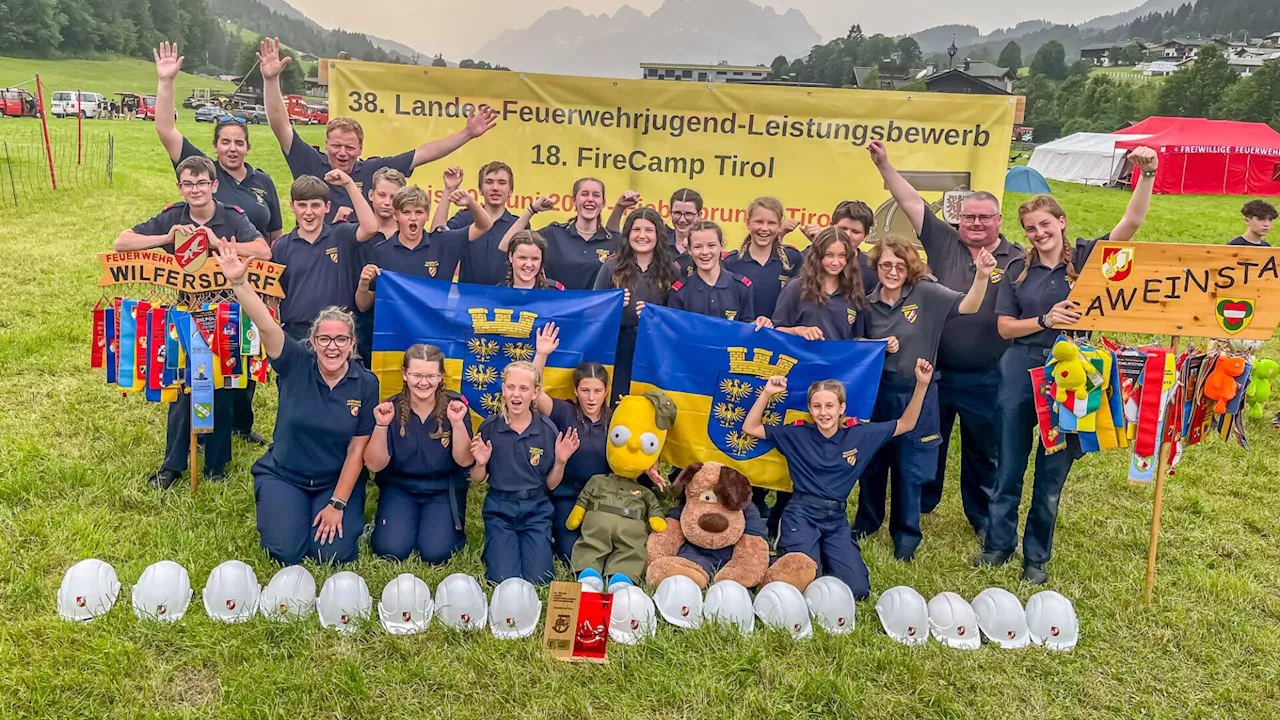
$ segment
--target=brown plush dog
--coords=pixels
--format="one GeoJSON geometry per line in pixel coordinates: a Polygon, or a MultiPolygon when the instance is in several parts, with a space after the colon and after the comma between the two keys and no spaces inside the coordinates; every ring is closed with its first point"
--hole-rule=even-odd
{"type": "Polygon", "coordinates": [[[682,471],[674,486],[683,495],[684,504],[679,518],[668,518],[664,532],[650,534],[647,543],[649,563],[645,582],[655,587],[668,577],[683,574],[705,589],[711,581],[733,580],[750,589],[777,580],[788,582],[803,591],[816,576],[817,564],[805,554],[791,552],[769,565],[769,548],[765,538],[746,533],[745,510],[751,501],[751,486],[747,478],[737,471],[718,463],[695,463],[682,471]]]}

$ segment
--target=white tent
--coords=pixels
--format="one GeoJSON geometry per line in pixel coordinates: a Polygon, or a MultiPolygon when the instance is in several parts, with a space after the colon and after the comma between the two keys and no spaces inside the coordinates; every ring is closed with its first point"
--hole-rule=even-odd
{"type": "Polygon", "coordinates": [[[1080,132],[1036,147],[1027,165],[1040,172],[1045,178],[1091,185],[1109,185],[1114,183],[1123,168],[1126,151],[1116,150],[1115,145],[1120,141],[1141,139],[1150,136],[1080,132]]]}

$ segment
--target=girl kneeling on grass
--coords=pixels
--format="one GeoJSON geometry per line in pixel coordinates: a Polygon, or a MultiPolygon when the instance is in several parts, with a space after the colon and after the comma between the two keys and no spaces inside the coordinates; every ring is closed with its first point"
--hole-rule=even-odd
{"type": "Polygon", "coordinates": [[[366,474],[363,454],[374,428],[374,411],[379,399],[377,378],[351,359],[356,340],[354,316],[334,306],[322,310],[312,324],[307,345],[288,337],[246,279],[247,265],[237,256],[235,240],[226,240],[216,254],[222,273],[232,285],[242,309],[259,328],[262,344],[277,374],[279,398],[273,443],[252,469],[261,545],[277,561],[290,566],[308,558],[321,562],[347,563],[357,559],[357,540],[363,531],[366,474]]]}
{"type": "Polygon", "coordinates": [[[473,463],[468,406],[457,396],[443,388],[446,382],[443,353],[432,345],[414,344],[405,351],[402,366],[402,391],[374,409],[375,429],[363,455],[367,468],[375,473],[380,492],[371,545],[376,556],[403,562],[416,550],[424,562],[441,565],[466,545],[464,526],[468,481],[467,468],[473,463]]]}
{"type": "Polygon", "coordinates": [[[486,578],[495,584],[511,577],[519,577],[536,584],[546,584],[553,578],[552,531],[553,506],[548,493],[561,483],[567,463],[579,446],[579,437],[573,429],[559,435],[550,419],[535,412],[535,403],[541,389],[541,373],[530,362],[516,361],[506,366],[502,374],[503,408],[481,424],[471,443],[471,453],[475,461],[470,473],[473,484],[489,479],[489,489],[482,509],[485,531],[482,559],[486,569],[486,578]]]}
{"type": "Polygon", "coordinates": [[[775,427],[762,424],[763,413],[776,395],[787,392],[787,380],[783,375],[770,378],[744,421],[743,429],[748,435],[773,442],[788,464],[794,491],[782,514],[778,553],[801,552],[815,560],[819,573],[834,576],[848,585],[857,599],[867,598],[870,592],[868,573],[858,548],[852,541],[845,503],[867,462],[883,444],[914,429],[933,373],[931,364],[918,358],[915,369],[916,386],[899,420],[861,424],[855,419],[845,417],[846,397],[844,384],[834,380],[814,382],[808,389],[808,409],[813,421],[775,427]]]}

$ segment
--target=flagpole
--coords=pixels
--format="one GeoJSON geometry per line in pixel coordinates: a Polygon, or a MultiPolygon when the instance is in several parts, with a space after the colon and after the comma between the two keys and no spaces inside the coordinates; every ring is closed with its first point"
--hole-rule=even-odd
{"type": "MultiPolygon", "coordinates": [[[[1156,561],[1161,523],[1164,486],[1170,463],[1173,449],[1162,433],[1161,443],[1158,450],[1155,480],[1155,489],[1147,568],[1143,596],[1143,604],[1150,604],[1153,598],[1155,577],[1156,561]]],[[[1172,353],[1176,358],[1180,336],[1171,336],[1170,345],[1172,353]]],[[[1172,423],[1174,419],[1170,414],[1167,422],[1172,423]]]]}

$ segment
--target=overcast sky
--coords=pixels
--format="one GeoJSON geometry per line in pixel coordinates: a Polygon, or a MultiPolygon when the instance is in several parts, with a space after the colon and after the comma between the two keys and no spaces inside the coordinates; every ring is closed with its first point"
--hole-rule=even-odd
{"type": "MultiPolygon", "coordinates": [[[[294,6],[324,26],[368,33],[402,42],[427,53],[441,52],[453,62],[467,56],[507,28],[527,26],[548,10],[571,5],[588,14],[611,13],[626,3],[648,14],[660,6],[663,0],[483,0],[473,3],[446,2],[442,0],[361,0],[359,12],[353,15],[351,0],[289,0],[294,6]]],[[[824,40],[840,36],[854,23],[861,23],[865,33],[903,34],[949,23],[971,23],[985,31],[1040,17],[1054,22],[1075,23],[1138,6],[1143,0],[1072,0],[1068,2],[1018,3],[1006,0],[752,0],[782,11],[793,7],[799,9],[824,40]]]]}

